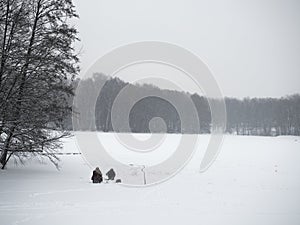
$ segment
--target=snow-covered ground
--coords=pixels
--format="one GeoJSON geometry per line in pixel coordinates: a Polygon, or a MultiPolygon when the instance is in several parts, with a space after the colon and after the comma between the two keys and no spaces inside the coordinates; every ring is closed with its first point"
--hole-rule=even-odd
{"type": "MultiPolygon", "coordinates": [[[[61,171],[56,170],[54,166],[47,162],[40,164],[34,161],[24,166],[15,166],[12,161],[6,170],[0,172],[0,225],[20,224],[37,225],[70,224],[74,225],[105,224],[147,224],[151,225],[160,224],[182,225],[207,224],[251,225],[255,224],[268,225],[295,225],[300,224],[300,137],[263,137],[225,136],[221,151],[215,163],[204,173],[198,173],[204,147],[210,137],[204,134],[200,139],[199,149],[185,168],[176,176],[161,184],[143,188],[133,188],[111,183],[98,185],[90,183],[91,169],[80,155],[61,155],[61,171]]],[[[76,140],[72,138],[65,141],[64,152],[78,152],[76,140]]],[[[104,143],[110,143],[112,134],[98,134],[104,143]]],[[[176,143],[178,135],[169,135],[176,143]]],[[[129,160],[125,155],[121,155],[119,160],[129,160]]],[[[118,157],[117,152],[111,154],[118,157]]]]}

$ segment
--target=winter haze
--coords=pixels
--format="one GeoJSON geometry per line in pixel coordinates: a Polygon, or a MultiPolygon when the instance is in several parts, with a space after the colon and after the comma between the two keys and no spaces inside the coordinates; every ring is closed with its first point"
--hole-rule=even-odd
{"type": "Polygon", "coordinates": [[[300,1],[296,0],[223,0],[58,0],[0,0],[0,225],[54,225],[59,224],[82,225],[110,224],[151,225],[199,225],[299,225],[300,217],[300,30],[300,1]]]}
{"type": "MultiPolygon", "coordinates": [[[[300,57],[300,2],[296,0],[278,1],[267,0],[227,1],[216,0],[208,1],[199,0],[173,1],[168,0],[164,1],[155,0],[151,1],[143,1],[135,0],[121,1],[75,0],[74,2],[80,15],[80,20],[75,21],[80,32],[80,37],[82,42],[78,44],[78,49],[82,49],[82,74],[101,56],[112,49],[133,42],[147,40],[156,40],[170,42],[186,48],[199,56],[211,69],[224,95],[230,97],[279,97],[300,92],[300,69],[299,65],[300,57]]],[[[189,92],[200,91],[188,85],[189,92]]],[[[137,78],[142,75],[139,71],[135,73],[137,78]]],[[[152,73],[157,73],[161,70],[155,69],[152,73]]]]}

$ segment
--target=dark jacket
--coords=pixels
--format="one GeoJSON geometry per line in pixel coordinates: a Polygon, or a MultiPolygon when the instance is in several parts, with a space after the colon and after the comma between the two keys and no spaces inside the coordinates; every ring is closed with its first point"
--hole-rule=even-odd
{"type": "Polygon", "coordinates": [[[102,174],[99,168],[96,168],[93,172],[93,174],[91,178],[91,179],[93,182],[94,183],[101,183],[103,180],[102,174]]]}
{"type": "Polygon", "coordinates": [[[108,178],[108,180],[114,180],[114,179],[116,175],[115,171],[112,169],[110,169],[106,174],[108,178]]]}

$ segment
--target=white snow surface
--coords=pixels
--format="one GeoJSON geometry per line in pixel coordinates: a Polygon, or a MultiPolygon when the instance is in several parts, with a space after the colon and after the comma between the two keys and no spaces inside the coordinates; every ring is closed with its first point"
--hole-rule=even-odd
{"type": "MultiPolygon", "coordinates": [[[[12,160],[5,170],[0,170],[0,225],[52,225],[56,224],[85,225],[103,224],[108,225],[126,224],[135,225],[140,224],[157,225],[164,224],[179,225],[214,224],[223,225],[227,224],[234,225],[300,225],[300,138],[290,136],[268,137],[236,136],[226,135],[219,155],[213,165],[205,173],[199,173],[200,162],[210,135],[201,135],[198,148],[192,159],[182,171],[172,178],[162,184],[141,188],[126,187],[114,183],[104,184],[92,184],[90,180],[92,170],[81,155],[61,155],[61,168],[59,172],[48,160],[41,164],[34,160],[24,165],[15,165],[12,160]]],[[[63,152],[80,152],[74,137],[64,140],[63,152]]],[[[98,133],[99,138],[109,144],[113,134],[98,133]]],[[[132,155],[128,154],[120,154],[120,160],[130,162],[132,155]]],[[[179,135],[170,135],[170,138],[177,142],[179,135]]],[[[151,158],[151,165],[156,161],[151,158]]],[[[118,156],[115,151],[113,155],[118,156]]]]}

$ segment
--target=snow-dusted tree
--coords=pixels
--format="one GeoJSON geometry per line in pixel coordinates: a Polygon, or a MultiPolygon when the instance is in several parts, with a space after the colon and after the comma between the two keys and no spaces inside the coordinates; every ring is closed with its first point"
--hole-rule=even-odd
{"type": "Polygon", "coordinates": [[[32,155],[49,158],[56,166],[59,158],[54,154],[60,147],[60,139],[70,134],[63,129],[63,121],[72,110],[68,99],[73,93],[72,81],[79,71],[77,56],[74,52],[73,44],[77,39],[77,30],[70,25],[70,19],[78,17],[71,0],[0,0],[0,116],[0,161],[3,169],[11,156],[15,156],[21,160],[32,155]]]}

